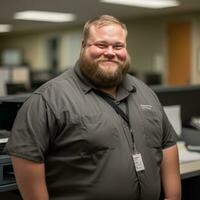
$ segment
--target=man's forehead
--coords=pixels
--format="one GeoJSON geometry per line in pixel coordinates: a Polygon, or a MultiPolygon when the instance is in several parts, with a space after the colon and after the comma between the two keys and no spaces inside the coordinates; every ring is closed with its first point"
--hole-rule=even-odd
{"type": "Polygon", "coordinates": [[[114,23],[109,23],[111,24],[95,24],[91,25],[90,30],[91,31],[96,31],[107,28],[108,30],[108,28],[113,29],[114,28],[118,28],[122,30],[124,29],[118,24],[114,23]]]}
{"type": "Polygon", "coordinates": [[[112,37],[118,37],[126,39],[126,32],[120,25],[116,24],[111,24],[107,25],[101,26],[93,25],[90,27],[89,35],[89,38],[94,38],[101,37],[99,38],[112,37]]]}

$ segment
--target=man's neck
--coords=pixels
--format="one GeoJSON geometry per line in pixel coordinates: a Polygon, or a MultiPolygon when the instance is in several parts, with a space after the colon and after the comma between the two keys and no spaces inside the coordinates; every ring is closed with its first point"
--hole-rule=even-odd
{"type": "Polygon", "coordinates": [[[115,86],[114,88],[102,89],[100,89],[101,91],[112,96],[112,97],[116,98],[117,89],[115,86]]]}

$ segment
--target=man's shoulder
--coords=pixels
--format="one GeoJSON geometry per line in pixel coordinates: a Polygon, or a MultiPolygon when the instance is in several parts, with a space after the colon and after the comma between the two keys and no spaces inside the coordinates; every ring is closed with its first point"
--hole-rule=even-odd
{"type": "Polygon", "coordinates": [[[150,86],[149,86],[141,80],[133,76],[128,74],[127,77],[131,85],[133,85],[135,87],[136,93],[137,95],[142,96],[146,98],[148,98],[153,99],[157,101],[157,97],[155,93],[150,86]]]}
{"type": "Polygon", "coordinates": [[[47,82],[36,90],[31,96],[31,101],[38,102],[42,102],[49,106],[54,112],[55,113],[60,113],[63,108],[69,107],[75,102],[76,102],[80,99],[82,99],[81,96],[82,95],[78,84],[79,84],[75,73],[74,73],[73,69],[69,69],[61,74],[57,77],[47,82]],[[77,98],[78,95],[81,98],[77,98]]]}
{"type": "Polygon", "coordinates": [[[34,93],[38,94],[42,94],[43,95],[50,92],[51,93],[59,94],[63,90],[67,90],[65,89],[70,87],[68,86],[73,84],[72,83],[75,79],[74,77],[75,75],[73,71],[74,70],[70,68],[61,74],[54,78],[50,80],[44,84],[34,91],[34,93]]]}
{"type": "Polygon", "coordinates": [[[135,90],[140,90],[144,89],[147,90],[151,90],[149,86],[147,85],[141,80],[137,78],[136,77],[129,74],[127,74],[127,78],[131,85],[132,85],[137,89],[135,90]]]}

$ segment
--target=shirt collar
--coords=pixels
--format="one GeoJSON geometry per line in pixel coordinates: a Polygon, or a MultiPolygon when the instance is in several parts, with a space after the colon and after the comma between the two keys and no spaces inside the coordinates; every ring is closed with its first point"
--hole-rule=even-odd
{"type": "Polygon", "coordinates": [[[89,92],[92,88],[95,88],[91,83],[82,73],[79,66],[79,61],[77,61],[75,65],[74,70],[75,74],[77,75],[79,79],[80,85],[82,89],[85,94],[89,92]]]}
{"type": "Polygon", "coordinates": [[[123,79],[122,83],[119,87],[117,91],[116,101],[121,101],[127,98],[131,93],[136,92],[136,88],[133,83],[132,83],[130,79],[130,75],[125,75],[123,79]]]}
{"type": "MultiPolygon", "coordinates": [[[[130,80],[130,75],[125,75],[121,84],[118,89],[118,93],[117,95],[118,99],[122,99],[129,95],[129,93],[137,92],[136,91],[136,87],[134,85],[133,81],[130,80]]],[[[77,61],[74,68],[75,73],[78,77],[80,81],[80,85],[82,89],[85,94],[89,92],[93,89],[97,89],[83,74],[80,69],[79,62],[80,61],[77,61]]]]}

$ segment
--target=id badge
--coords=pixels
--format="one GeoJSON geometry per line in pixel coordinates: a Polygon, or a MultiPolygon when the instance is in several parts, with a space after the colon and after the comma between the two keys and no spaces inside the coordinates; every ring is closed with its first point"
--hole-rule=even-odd
{"type": "Polygon", "coordinates": [[[134,154],[132,155],[135,167],[135,168],[137,172],[145,170],[144,164],[142,158],[141,154],[139,153],[134,154]]]}

